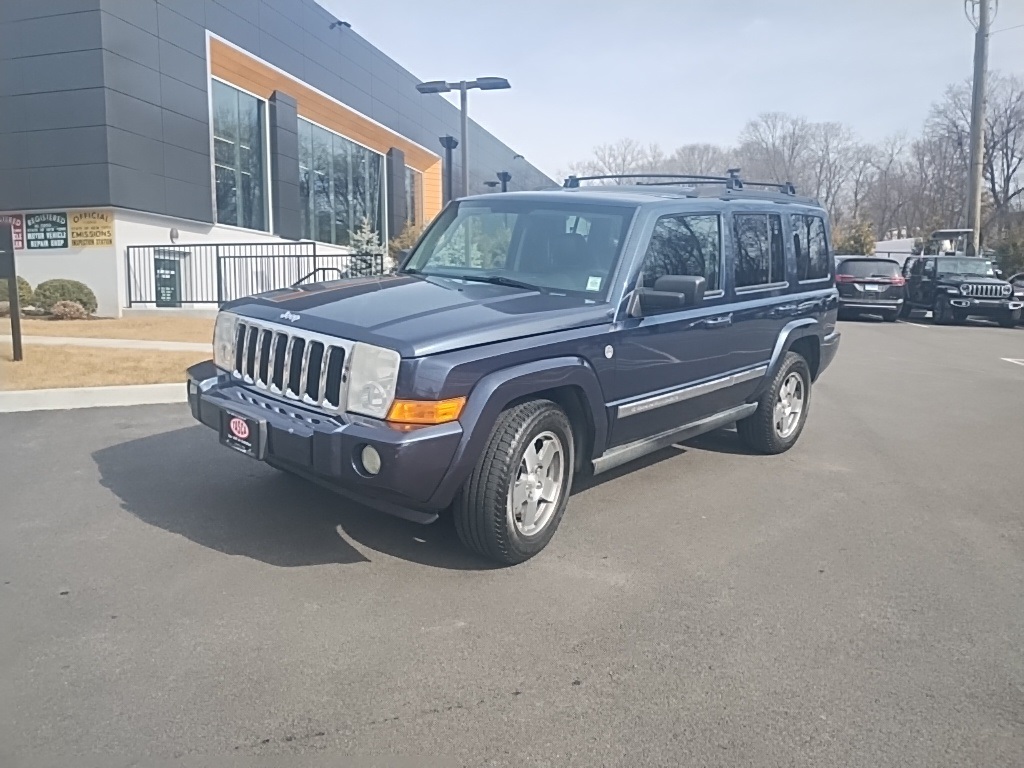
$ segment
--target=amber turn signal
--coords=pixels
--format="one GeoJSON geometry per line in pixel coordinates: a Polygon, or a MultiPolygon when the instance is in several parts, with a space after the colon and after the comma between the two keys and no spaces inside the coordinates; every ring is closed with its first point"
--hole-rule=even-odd
{"type": "Polygon", "coordinates": [[[395,424],[435,425],[451,422],[458,419],[466,403],[466,397],[461,397],[438,401],[428,401],[396,400],[391,407],[386,420],[395,424]]]}

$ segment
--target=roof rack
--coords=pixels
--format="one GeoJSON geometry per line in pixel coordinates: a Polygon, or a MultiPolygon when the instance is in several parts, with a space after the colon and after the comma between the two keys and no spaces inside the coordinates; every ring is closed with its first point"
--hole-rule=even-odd
{"type": "Polygon", "coordinates": [[[579,188],[580,182],[616,179],[636,179],[639,186],[656,186],[705,185],[724,184],[728,190],[740,190],[748,186],[777,190],[788,195],[796,195],[795,185],[788,181],[780,183],[776,182],[746,181],[741,178],[739,167],[727,170],[728,176],[713,176],[685,174],[651,173],[607,174],[588,176],[569,175],[563,184],[563,188],[579,188]],[[664,181],[638,181],[638,180],[660,179],[664,181]]]}

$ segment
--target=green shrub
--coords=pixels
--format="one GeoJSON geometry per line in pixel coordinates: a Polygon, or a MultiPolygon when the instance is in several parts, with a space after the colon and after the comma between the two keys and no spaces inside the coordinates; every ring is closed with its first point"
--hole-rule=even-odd
{"type": "MultiPolygon", "coordinates": [[[[17,280],[19,300],[20,304],[23,309],[28,306],[33,302],[33,292],[31,287],[27,280],[19,276],[17,280]]],[[[8,284],[6,279],[0,279],[0,301],[8,302],[8,284]]]]}
{"type": "Polygon", "coordinates": [[[89,314],[80,303],[73,301],[63,300],[55,303],[50,312],[53,319],[58,320],[83,320],[89,318],[89,314]]]}
{"type": "Polygon", "coordinates": [[[60,301],[73,301],[79,304],[90,314],[97,310],[97,300],[92,290],[82,283],[74,280],[62,279],[53,279],[39,284],[35,290],[34,301],[37,306],[48,312],[52,311],[55,304],[60,301]]]}

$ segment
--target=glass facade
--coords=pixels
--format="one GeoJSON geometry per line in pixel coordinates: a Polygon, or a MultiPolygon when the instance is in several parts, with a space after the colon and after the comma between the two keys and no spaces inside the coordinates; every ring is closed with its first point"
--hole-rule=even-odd
{"type": "Polygon", "coordinates": [[[349,245],[351,232],[358,229],[363,219],[368,219],[374,231],[379,233],[381,242],[386,242],[387,234],[384,229],[384,157],[343,137],[300,118],[299,133],[300,202],[303,238],[341,245],[349,245]]]}
{"type": "Polygon", "coordinates": [[[216,197],[216,222],[259,230],[268,230],[265,157],[264,147],[265,125],[265,105],[263,101],[218,81],[212,81],[214,154],[216,197]]]}

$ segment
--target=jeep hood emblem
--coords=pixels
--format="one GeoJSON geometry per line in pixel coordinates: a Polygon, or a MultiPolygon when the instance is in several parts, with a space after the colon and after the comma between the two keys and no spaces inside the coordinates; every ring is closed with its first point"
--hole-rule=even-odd
{"type": "Polygon", "coordinates": [[[279,319],[288,321],[294,323],[300,319],[300,315],[286,311],[279,316],[279,319]]]}

